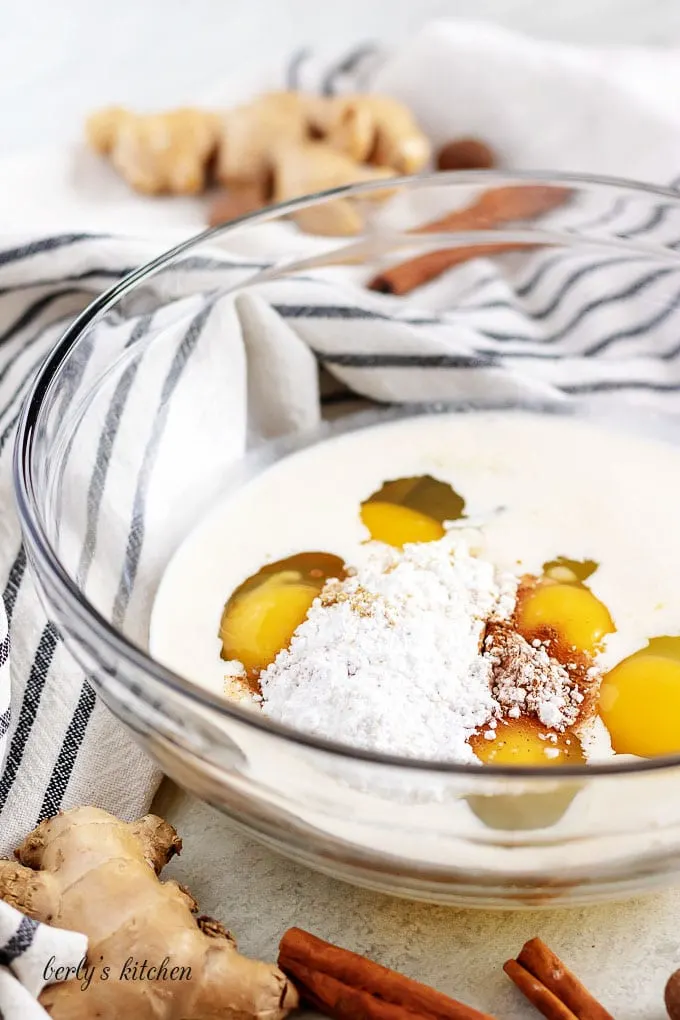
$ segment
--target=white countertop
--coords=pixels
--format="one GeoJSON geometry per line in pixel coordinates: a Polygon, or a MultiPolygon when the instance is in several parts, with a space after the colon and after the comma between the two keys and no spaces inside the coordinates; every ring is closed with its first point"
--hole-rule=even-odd
{"type": "Polygon", "coordinates": [[[503,974],[502,963],[517,954],[525,941],[538,935],[553,949],[618,1020],[664,1020],[663,991],[668,976],[680,963],[680,890],[627,902],[583,909],[507,912],[460,910],[413,903],[350,887],[278,856],[236,831],[225,818],[168,783],[153,807],[179,829],[184,841],[184,852],[164,873],[186,884],[199,901],[201,912],[221,919],[236,934],[242,953],[275,961],[279,938],[288,927],[295,925],[401,971],[502,1020],[530,1020],[539,1016],[503,974]]]}

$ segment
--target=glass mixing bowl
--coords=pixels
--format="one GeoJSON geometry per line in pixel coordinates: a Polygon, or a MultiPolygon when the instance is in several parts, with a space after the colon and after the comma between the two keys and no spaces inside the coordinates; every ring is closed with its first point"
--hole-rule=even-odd
{"type": "MultiPolygon", "coordinates": [[[[427,176],[328,192],[242,219],[192,239],[134,273],[93,302],[65,333],[39,373],[22,413],[15,458],[17,496],[27,552],[48,611],[99,694],[167,774],[272,847],[333,876],[383,891],[443,903],[491,907],[575,905],[635,893],[676,880],[680,870],[680,758],[549,769],[473,768],[362,752],[293,731],[206,691],[154,661],[147,651],[152,601],[167,565],[183,539],[215,502],[282,458],[340,432],[397,415],[437,413],[443,400],[455,413],[472,414],[489,407],[602,417],[612,426],[680,442],[680,424],[662,408],[672,409],[680,268],[680,199],[670,192],[619,181],[476,173],[427,176]],[[243,294],[256,296],[263,330],[282,319],[310,345],[336,381],[322,383],[322,405],[333,423],[300,432],[309,417],[289,415],[286,437],[272,439],[266,413],[246,421],[241,390],[266,409],[291,382],[274,357],[264,361],[237,308],[243,294]],[[649,335],[663,354],[654,363],[636,348],[632,391],[655,407],[619,410],[618,388],[632,364],[603,353],[604,382],[564,380],[558,392],[539,355],[560,334],[607,346],[625,300],[626,342],[639,345],[649,335]],[[513,357],[513,336],[474,316],[511,312],[514,300],[528,313],[540,352],[532,362],[513,357]],[[307,236],[303,230],[338,212],[338,202],[352,201],[365,226],[359,237],[307,236]],[[337,379],[382,402],[427,399],[433,406],[365,410],[350,420],[341,414],[355,405],[337,379]],[[405,387],[396,381],[394,355],[385,354],[385,328],[410,329],[400,358],[415,369],[405,387]],[[480,338],[505,345],[512,371],[497,373],[498,360],[473,349],[480,338]],[[425,283],[421,265],[393,275],[393,264],[423,256],[446,276],[425,283]],[[367,346],[338,352],[338,337],[354,335],[360,322],[367,346]],[[218,307],[219,325],[200,355],[201,328],[218,307]],[[323,313],[304,301],[310,287],[323,290],[323,313]],[[221,403],[225,369],[240,383],[221,403]],[[448,222],[422,233],[422,225],[446,214],[448,222]],[[332,326],[316,344],[315,320],[332,326]],[[551,321],[552,336],[541,337],[540,323],[551,321]],[[443,318],[454,331],[436,332],[443,318]]],[[[579,367],[578,351],[565,366],[579,367]]]]}

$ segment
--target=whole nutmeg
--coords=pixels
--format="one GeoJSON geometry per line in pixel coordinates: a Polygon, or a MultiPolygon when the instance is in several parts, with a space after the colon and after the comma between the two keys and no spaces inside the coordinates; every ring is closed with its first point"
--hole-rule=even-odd
{"type": "Polygon", "coordinates": [[[474,138],[461,138],[450,141],[441,148],[437,157],[437,168],[442,171],[457,170],[485,169],[495,167],[498,161],[495,153],[485,142],[474,138]]]}
{"type": "Polygon", "coordinates": [[[673,972],[666,985],[665,990],[665,1003],[668,1015],[673,1020],[680,1020],[680,970],[673,972]]]}

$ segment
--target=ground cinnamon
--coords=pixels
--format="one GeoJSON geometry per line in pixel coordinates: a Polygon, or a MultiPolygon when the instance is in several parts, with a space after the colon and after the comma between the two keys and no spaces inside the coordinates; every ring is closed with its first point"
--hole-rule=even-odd
{"type": "Polygon", "coordinates": [[[611,1015],[591,994],[550,948],[537,937],[524,944],[516,960],[507,961],[504,970],[526,997],[548,1020],[613,1020],[611,1015]]]}
{"type": "MultiPolygon", "coordinates": [[[[571,194],[571,189],[541,185],[513,185],[488,190],[467,208],[455,211],[415,229],[413,233],[457,232],[489,229],[511,223],[535,218],[565,203],[571,194]]],[[[386,293],[404,295],[438,276],[448,268],[474,258],[539,247],[528,242],[491,242],[484,244],[434,251],[391,267],[378,274],[370,283],[368,288],[386,293]]]]}
{"type": "Polygon", "coordinates": [[[429,987],[356,954],[324,941],[298,928],[293,928],[286,932],[280,943],[278,966],[294,981],[303,1000],[336,1020],[413,1020],[416,1016],[439,1020],[494,1020],[488,1015],[458,1002],[429,987]]]}

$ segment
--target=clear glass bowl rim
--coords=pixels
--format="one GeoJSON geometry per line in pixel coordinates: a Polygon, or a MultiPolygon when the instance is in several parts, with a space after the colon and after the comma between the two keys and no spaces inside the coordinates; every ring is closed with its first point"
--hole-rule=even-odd
{"type": "MultiPolygon", "coordinates": [[[[222,238],[246,224],[254,225],[282,218],[295,211],[342,197],[355,197],[397,186],[412,189],[429,186],[486,184],[493,186],[537,183],[557,187],[607,189],[663,199],[680,209],[680,195],[674,190],[624,178],[576,174],[556,174],[549,171],[511,171],[482,170],[441,172],[338,187],[276,205],[195,234],[128,274],[93,300],[68,326],[39,369],[22,406],[14,444],[13,479],[21,528],[35,562],[56,588],[64,606],[113,654],[143,673],[146,680],[217,713],[282,740],[341,757],[395,768],[463,776],[469,781],[501,778],[555,781],[563,778],[630,775],[680,767],[680,754],[624,763],[552,767],[473,766],[377,753],[320,738],[269,720],[195,685],[162,665],[129,641],[91,605],[62,566],[46,532],[33,495],[33,457],[35,436],[39,433],[44,404],[64,362],[83,334],[116,302],[189,251],[217,237],[222,238]]],[[[503,237],[501,231],[490,229],[447,234],[427,234],[428,242],[445,242],[453,247],[503,237]]],[[[579,236],[566,233],[543,235],[545,239],[568,244],[578,242],[579,236]]],[[[314,440],[309,434],[298,437],[301,447],[314,440]]],[[[593,238],[593,242],[606,248],[606,239],[593,238]]],[[[651,249],[658,256],[665,251],[660,247],[651,249]]],[[[531,230],[526,234],[536,240],[537,231],[531,230]]],[[[680,255],[674,253],[671,260],[680,263],[680,255]]],[[[516,239],[519,231],[510,229],[511,236],[516,239]]],[[[118,675],[119,681],[127,685],[126,677],[118,675]]],[[[240,287],[246,287],[256,282],[255,278],[240,287]]],[[[322,438],[323,426],[315,438],[322,438]]]]}

